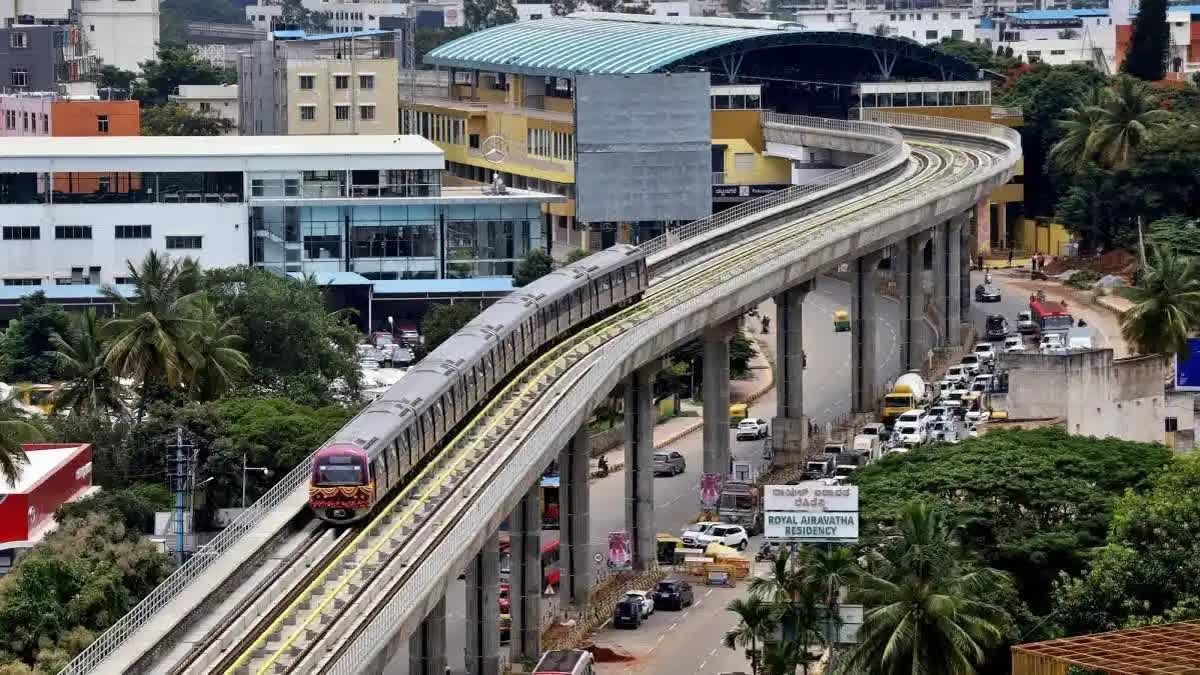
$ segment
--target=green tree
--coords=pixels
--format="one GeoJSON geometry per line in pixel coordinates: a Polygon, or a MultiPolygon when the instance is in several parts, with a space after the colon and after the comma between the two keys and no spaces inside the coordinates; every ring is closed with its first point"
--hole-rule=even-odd
{"type": "Polygon", "coordinates": [[[215,136],[224,135],[235,128],[231,120],[221,117],[214,113],[197,112],[177,103],[167,103],[162,105],[144,107],[141,114],[141,133],[145,136],[215,136]]]}
{"type": "Polygon", "coordinates": [[[1156,246],[1175,253],[1176,255],[1195,258],[1200,256],[1200,222],[1193,218],[1185,216],[1169,216],[1150,223],[1145,230],[1146,243],[1152,247],[1156,246]]]}
{"type": "Polygon", "coordinates": [[[978,68],[1002,71],[1006,71],[1015,65],[1011,58],[1004,56],[1000,47],[995,53],[986,45],[974,42],[946,37],[934,46],[934,50],[965,60],[978,68]]]}
{"type": "Polygon", "coordinates": [[[914,453],[891,456],[855,472],[862,506],[864,542],[868,547],[882,544],[887,539],[871,533],[891,525],[906,503],[917,499],[936,505],[951,521],[962,524],[961,535],[964,546],[975,553],[983,564],[1011,573],[1020,595],[1036,614],[1047,614],[1053,609],[1049,602],[1052,585],[1062,572],[1078,574],[1086,567],[1087,551],[1104,543],[1115,502],[1127,489],[1142,489],[1172,454],[1162,445],[1073,436],[1058,428],[1030,431],[995,431],[953,446],[933,446],[914,453]]]}
{"type": "Polygon", "coordinates": [[[1057,125],[1062,134],[1061,138],[1050,150],[1049,161],[1066,174],[1074,174],[1084,167],[1096,162],[1098,153],[1096,145],[1098,141],[1097,131],[1103,116],[1103,107],[1107,101],[1106,89],[1096,87],[1072,107],[1065,110],[1057,125]]]}
{"type": "Polygon", "coordinates": [[[236,83],[236,72],[225,68],[218,68],[200,57],[185,45],[160,45],[156,53],[156,58],[140,63],[144,85],[136,88],[134,94],[144,105],[157,105],[165,103],[181,84],[195,84],[199,85],[226,84],[236,83]]]}
{"type": "Polygon", "coordinates": [[[515,8],[511,0],[464,0],[464,21],[467,28],[470,32],[516,22],[518,18],[515,8]]]}
{"type": "Polygon", "coordinates": [[[414,53],[417,65],[422,64],[425,55],[437,47],[459,38],[471,32],[465,27],[440,27],[438,28],[418,28],[415,37],[414,53]]]}
{"type": "Polygon", "coordinates": [[[3,475],[6,483],[10,488],[14,488],[29,460],[20,444],[43,440],[41,432],[17,413],[12,404],[16,389],[11,387],[7,392],[0,391],[0,471],[3,475]]]}
{"type": "Polygon", "coordinates": [[[126,264],[137,294],[130,300],[110,287],[106,287],[103,292],[117,307],[119,316],[105,324],[102,337],[109,341],[105,355],[105,366],[113,373],[133,379],[140,386],[139,419],[144,410],[148,388],[162,383],[176,392],[191,379],[190,364],[196,359],[190,348],[189,338],[198,325],[194,315],[194,305],[198,298],[194,267],[151,251],[140,265],[126,264]]]}
{"type": "Polygon", "coordinates": [[[431,352],[478,315],[480,310],[478,304],[471,302],[458,302],[451,304],[439,304],[431,306],[427,311],[421,322],[421,333],[424,339],[424,347],[427,352],[431,352]]]}
{"type": "Polygon", "coordinates": [[[121,69],[112,65],[104,65],[87,75],[88,80],[96,83],[99,89],[111,88],[132,91],[134,83],[138,76],[135,72],[121,69]]]}
{"type": "Polygon", "coordinates": [[[1200,271],[1197,267],[1196,259],[1182,256],[1161,246],[1154,246],[1148,268],[1143,270],[1139,284],[1131,289],[1127,297],[1136,304],[1125,312],[1121,320],[1122,337],[1144,354],[1161,353],[1173,353],[1185,359],[1190,353],[1187,340],[1192,331],[1200,322],[1200,271]]]}
{"type": "Polygon", "coordinates": [[[187,22],[203,22],[237,24],[247,24],[244,8],[232,0],[163,0],[160,5],[160,44],[187,44],[191,39],[187,29],[187,22]]]}
{"type": "Polygon", "coordinates": [[[570,264],[588,257],[592,252],[586,250],[581,248],[577,248],[570,251],[567,255],[565,263],[570,264]]]}
{"type": "Polygon", "coordinates": [[[1111,93],[1105,106],[1100,109],[1094,132],[1094,145],[1096,153],[1106,166],[1121,168],[1129,166],[1142,147],[1146,145],[1155,132],[1163,128],[1170,119],[1170,113],[1158,107],[1146,84],[1132,77],[1123,75],[1116,78],[1110,89],[1111,93]]]}
{"type": "Polygon", "coordinates": [[[54,513],[56,519],[60,524],[72,518],[84,518],[93,513],[107,514],[123,523],[128,531],[134,533],[148,533],[153,531],[155,512],[169,510],[172,506],[174,498],[164,485],[155,483],[143,483],[131,487],[114,490],[106,490],[81,500],[64,504],[54,513]]]}
{"type": "Polygon", "coordinates": [[[1008,618],[1001,609],[978,599],[989,587],[1008,583],[1004,574],[989,568],[969,569],[964,562],[965,555],[945,517],[922,502],[913,502],[900,511],[896,532],[899,538],[891,542],[880,557],[878,569],[861,575],[862,588],[857,594],[866,608],[858,642],[851,654],[849,665],[861,672],[895,674],[920,672],[971,674],[985,663],[987,649],[1001,642],[1008,618]]]}
{"type": "Polygon", "coordinates": [[[777,626],[775,612],[771,605],[764,601],[758,596],[752,595],[747,598],[734,598],[725,608],[736,615],[738,619],[737,625],[725,633],[722,644],[728,649],[747,648],[750,656],[752,673],[759,673],[759,656],[758,643],[764,642],[772,636],[777,626]]]}
{"type": "Polygon", "coordinates": [[[123,415],[127,412],[125,402],[127,391],[106,365],[102,336],[102,325],[93,307],[73,315],[71,328],[63,335],[55,333],[50,340],[59,371],[66,380],[57,394],[54,405],[55,412],[68,410],[75,415],[92,416],[123,415]]]}
{"type": "Polygon", "coordinates": [[[1055,207],[1055,217],[1074,233],[1080,236],[1085,250],[1093,249],[1098,244],[1110,249],[1123,243],[1130,229],[1130,204],[1135,198],[1132,192],[1138,188],[1123,191],[1117,187],[1122,179],[1121,172],[1113,172],[1094,165],[1087,165],[1078,171],[1055,207]]]}
{"type": "Polygon", "coordinates": [[[65,332],[69,325],[68,316],[61,305],[50,303],[41,290],[21,298],[16,319],[9,322],[3,343],[5,369],[0,374],[0,382],[15,382],[26,381],[38,383],[47,383],[59,378],[51,340],[55,334],[65,332]]]}
{"type": "Polygon", "coordinates": [[[839,598],[843,589],[848,589],[856,585],[862,572],[854,553],[850,548],[844,547],[810,550],[806,558],[804,568],[807,584],[820,593],[820,600],[825,608],[826,635],[835,636],[839,614],[839,598]]]}
{"type": "Polygon", "coordinates": [[[345,313],[329,313],[326,308],[325,289],[311,279],[296,280],[251,267],[235,267],[208,271],[205,276],[206,292],[223,316],[238,318],[244,342],[242,348],[250,365],[249,382],[257,388],[314,407],[327,405],[341,398],[356,400],[361,387],[362,376],[355,351],[359,338],[359,331],[347,321],[345,313]]]}
{"type": "Polygon", "coordinates": [[[1151,623],[1200,618],[1200,544],[1195,535],[1200,523],[1200,461],[1186,455],[1176,460],[1154,480],[1152,488],[1144,493],[1129,493],[1117,504],[1106,546],[1098,551],[1086,572],[1075,578],[1067,579],[1055,592],[1057,611],[1054,617],[1067,634],[1104,631],[1151,623]]]}
{"type": "Polygon", "coordinates": [[[201,401],[213,400],[233,388],[236,382],[249,373],[250,365],[245,355],[239,348],[245,341],[238,333],[240,319],[233,317],[223,318],[218,315],[215,307],[206,297],[200,296],[195,303],[195,328],[187,338],[191,362],[187,365],[191,374],[190,392],[195,399],[201,401]]]}
{"type": "Polygon", "coordinates": [[[547,274],[553,269],[553,259],[542,249],[538,248],[528,252],[519,264],[513,278],[513,286],[518,287],[527,285],[547,274]]]}
{"type": "Polygon", "coordinates": [[[328,13],[321,11],[316,11],[306,8],[300,0],[281,0],[282,11],[281,16],[281,24],[298,27],[312,34],[330,32],[332,29],[328,13]]]}
{"type": "Polygon", "coordinates": [[[1170,26],[1167,20],[1167,0],[1144,0],[1140,3],[1138,13],[1133,22],[1133,34],[1126,58],[1122,64],[1122,70],[1137,78],[1148,81],[1156,81],[1164,79],[1169,39],[1170,26]]]}
{"type": "Polygon", "coordinates": [[[554,16],[565,16],[577,11],[579,5],[578,0],[552,0],[551,5],[551,11],[554,16]]]}

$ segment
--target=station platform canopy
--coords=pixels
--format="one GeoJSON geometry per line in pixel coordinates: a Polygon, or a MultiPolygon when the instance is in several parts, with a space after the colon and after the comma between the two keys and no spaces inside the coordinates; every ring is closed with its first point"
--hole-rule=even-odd
{"type": "Polygon", "coordinates": [[[566,78],[582,74],[628,75],[650,73],[708,70],[734,84],[741,77],[810,77],[814,79],[844,81],[902,79],[979,80],[979,72],[972,64],[909,40],[843,32],[810,31],[797,22],[687,17],[663,17],[591,12],[578,12],[568,16],[508,24],[473,33],[435,48],[423,59],[427,64],[458,69],[566,78]]]}

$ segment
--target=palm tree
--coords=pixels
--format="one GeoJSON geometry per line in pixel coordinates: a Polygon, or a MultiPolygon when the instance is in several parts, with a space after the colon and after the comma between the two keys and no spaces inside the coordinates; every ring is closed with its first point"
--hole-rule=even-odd
{"type": "Polygon", "coordinates": [[[752,672],[757,674],[759,659],[757,644],[771,637],[777,625],[774,608],[757,596],[752,595],[748,598],[736,598],[729,603],[726,609],[738,615],[738,625],[726,632],[722,644],[728,649],[749,648],[752,672]]]}
{"type": "Polygon", "coordinates": [[[763,598],[772,604],[789,642],[795,643],[794,653],[798,655],[797,662],[803,662],[807,673],[809,647],[814,641],[821,642],[824,636],[819,629],[822,618],[818,609],[820,602],[818,598],[819,589],[814,585],[806,570],[799,565],[800,556],[794,556],[785,548],[781,548],[772,560],[772,567],[767,576],[752,578],[748,586],[751,596],[763,598]]]}
{"type": "Polygon", "coordinates": [[[85,312],[73,315],[69,340],[56,333],[51,336],[50,340],[59,369],[66,379],[54,403],[54,412],[69,410],[76,414],[93,415],[113,413],[123,415],[125,411],[124,397],[126,393],[119,381],[106,366],[101,336],[102,326],[94,308],[88,308],[85,312]]]}
{"type": "Polygon", "coordinates": [[[1189,354],[1187,339],[1191,331],[1200,321],[1200,271],[1192,258],[1178,255],[1174,252],[1157,245],[1152,248],[1153,263],[1143,273],[1139,284],[1129,290],[1127,297],[1136,304],[1124,314],[1121,321],[1122,337],[1144,354],[1161,353],[1173,353],[1184,358],[1189,354]]]}
{"type": "MultiPolygon", "coordinates": [[[[108,286],[102,292],[118,307],[119,317],[106,323],[101,335],[110,341],[105,352],[105,366],[113,373],[139,381],[143,400],[150,382],[161,382],[176,390],[188,377],[188,366],[196,359],[189,351],[188,338],[197,325],[193,305],[200,294],[196,289],[193,265],[172,261],[151,251],[138,267],[127,263],[137,293],[131,301],[108,286]]],[[[139,405],[139,416],[145,405],[144,399],[139,405]]]]}
{"type": "Polygon", "coordinates": [[[17,387],[0,385],[0,473],[3,473],[7,485],[11,488],[15,487],[23,472],[23,467],[29,461],[21,445],[23,443],[42,441],[41,434],[36,427],[21,418],[13,405],[13,400],[18,391],[17,387]]]}
{"type": "Polygon", "coordinates": [[[986,660],[985,650],[1000,643],[1008,617],[1003,610],[978,599],[984,590],[1009,582],[1005,574],[989,568],[967,570],[962,563],[963,556],[953,531],[941,515],[922,503],[911,503],[903,509],[898,526],[899,541],[885,550],[878,573],[863,572],[859,597],[867,607],[857,646],[850,656],[847,672],[869,672],[887,675],[906,673],[943,673],[951,675],[971,675],[986,660]]]}
{"type": "Polygon", "coordinates": [[[804,575],[793,563],[793,557],[787,548],[781,548],[772,560],[772,568],[766,577],[751,577],[748,587],[750,594],[765,599],[779,606],[784,606],[797,601],[804,591],[804,575]]]}
{"type": "Polygon", "coordinates": [[[807,557],[805,568],[806,583],[819,592],[826,611],[827,635],[835,636],[835,623],[839,623],[838,610],[839,598],[843,588],[849,588],[856,583],[862,571],[852,550],[846,546],[826,550],[810,549],[811,553],[807,557]]]}
{"type": "Polygon", "coordinates": [[[1103,112],[1103,107],[1108,101],[1108,89],[1097,87],[1092,90],[1074,106],[1065,110],[1063,118],[1057,121],[1057,126],[1065,135],[1050,149],[1049,158],[1055,167],[1069,174],[1074,174],[1098,158],[1095,145],[1098,138],[1096,134],[1103,112]]]}
{"type": "Polygon", "coordinates": [[[192,360],[189,364],[191,373],[191,390],[200,402],[212,400],[230,389],[237,378],[249,372],[250,367],[246,356],[237,347],[244,341],[238,333],[238,322],[236,318],[221,319],[212,303],[204,297],[195,302],[196,316],[196,329],[189,338],[192,360]]]}
{"type": "Polygon", "coordinates": [[[1120,75],[1113,81],[1107,103],[1101,108],[1094,132],[1093,147],[1104,164],[1112,168],[1126,168],[1139,150],[1156,131],[1164,127],[1170,118],[1170,113],[1157,107],[1155,97],[1151,95],[1147,84],[1129,75],[1120,75]]]}
{"type": "Polygon", "coordinates": [[[802,650],[799,641],[787,640],[766,643],[763,650],[762,661],[762,667],[764,675],[794,675],[796,663],[804,663],[807,672],[808,660],[802,650]]]}

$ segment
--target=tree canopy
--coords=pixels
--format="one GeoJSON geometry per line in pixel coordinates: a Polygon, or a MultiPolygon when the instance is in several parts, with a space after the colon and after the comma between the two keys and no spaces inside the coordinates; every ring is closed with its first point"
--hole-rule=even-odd
{"type": "Polygon", "coordinates": [[[472,302],[458,302],[451,304],[439,304],[431,306],[427,311],[421,322],[421,333],[425,339],[424,348],[426,352],[430,352],[473,319],[480,311],[479,305],[472,302]]]}
{"type": "Polygon", "coordinates": [[[234,128],[232,121],[211,112],[207,113],[193,110],[177,103],[167,103],[159,106],[149,106],[141,112],[141,133],[145,136],[216,136],[225,134],[234,128]]]}
{"type": "Polygon", "coordinates": [[[541,249],[533,249],[527,253],[519,264],[513,278],[513,286],[518,287],[525,286],[552,271],[554,262],[550,255],[541,249]]]}
{"type": "Polygon", "coordinates": [[[145,105],[159,105],[165,103],[181,84],[210,85],[236,83],[236,72],[229,69],[219,68],[198,56],[188,46],[176,45],[160,45],[156,53],[156,58],[140,63],[142,80],[135,88],[134,95],[145,105]]]}
{"type": "Polygon", "coordinates": [[[1138,78],[1148,81],[1158,81],[1164,78],[1170,35],[1170,25],[1167,20],[1167,10],[1168,0],[1142,0],[1139,4],[1138,14],[1133,21],[1133,33],[1129,48],[1122,65],[1122,70],[1138,78]]]}
{"type": "Polygon", "coordinates": [[[506,24],[517,22],[518,16],[512,0],[465,0],[463,7],[465,26],[471,32],[506,24]]]}
{"type": "Polygon", "coordinates": [[[59,374],[52,341],[54,334],[67,333],[70,325],[68,316],[62,306],[49,302],[43,292],[37,291],[21,299],[17,317],[11,320],[0,341],[0,382],[23,382],[46,383],[57,378],[59,374]]]}
{"type": "Polygon", "coordinates": [[[1161,445],[1072,436],[1057,428],[1032,431],[999,431],[955,445],[931,446],[909,454],[893,455],[856,472],[856,482],[860,487],[864,532],[875,531],[876,526],[890,523],[907,501],[925,499],[962,526],[962,542],[987,565],[1012,574],[1020,594],[1037,614],[1048,613],[1051,585],[1060,572],[1077,575],[1085,568],[1087,550],[1103,543],[1115,504],[1125,490],[1146,488],[1150,476],[1170,460],[1170,451],[1161,445]]]}

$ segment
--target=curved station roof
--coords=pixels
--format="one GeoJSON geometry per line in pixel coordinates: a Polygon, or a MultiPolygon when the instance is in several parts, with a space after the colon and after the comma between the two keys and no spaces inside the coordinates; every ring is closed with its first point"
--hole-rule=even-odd
{"type": "MultiPolygon", "coordinates": [[[[427,64],[456,68],[541,76],[569,77],[579,74],[640,74],[703,66],[719,72],[722,60],[736,59],[740,66],[743,57],[751,52],[793,47],[855,49],[872,56],[884,72],[891,72],[891,64],[933,79],[978,79],[977,70],[969,63],[910,41],[852,33],[807,31],[800,23],[689,17],[667,17],[581,12],[569,16],[512,23],[473,33],[433,49],[424,59],[427,64]]],[[[781,59],[790,62],[783,54],[771,54],[770,60],[781,59]]]]}

